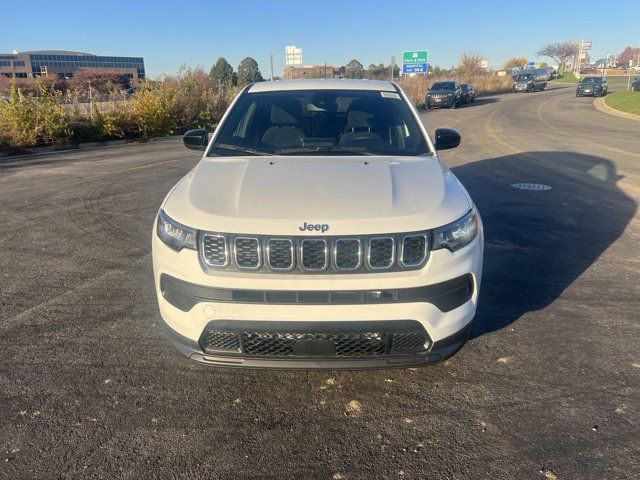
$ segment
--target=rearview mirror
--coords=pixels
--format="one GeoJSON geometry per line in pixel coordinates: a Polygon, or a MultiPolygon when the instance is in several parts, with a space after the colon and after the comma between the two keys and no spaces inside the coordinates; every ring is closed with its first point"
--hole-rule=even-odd
{"type": "Polygon", "coordinates": [[[183,140],[184,146],[190,149],[197,150],[205,150],[207,146],[208,140],[208,131],[204,129],[195,129],[187,131],[184,135],[183,140]]]}
{"type": "Polygon", "coordinates": [[[455,130],[447,128],[439,128],[435,130],[435,146],[436,150],[441,150],[454,148],[458,146],[461,141],[461,137],[459,133],[455,130]]]}

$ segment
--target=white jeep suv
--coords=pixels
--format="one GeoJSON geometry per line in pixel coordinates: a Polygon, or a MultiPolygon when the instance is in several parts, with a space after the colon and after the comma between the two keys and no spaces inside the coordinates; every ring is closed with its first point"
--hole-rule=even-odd
{"type": "Polygon", "coordinates": [[[368,368],[422,365],[452,356],[465,342],[475,317],[483,260],[483,234],[480,216],[465,189],[437,156],[437,151],[459,145],[461,136],[451,129],[438,129],[432,142],[417,110],[398,85],[390,82],[359,80],[300,80],[254,83],[241,90],[210,139],[206,130],[191,130],[184,135],[185,146],[205,151],[201,161],[170,191],[162,205],[153,228],[153,267],[160,312],[174,346],[194,361],[219,366],[287,368],[368,368]]]}

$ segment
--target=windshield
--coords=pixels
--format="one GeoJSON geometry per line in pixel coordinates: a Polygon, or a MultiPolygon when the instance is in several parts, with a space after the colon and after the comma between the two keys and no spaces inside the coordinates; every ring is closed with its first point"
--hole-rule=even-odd
{"type": "Polygon", "coordinates": [[[431,90],[455,90],[455,82],[437,82],[432,85],[431,90]]]}
{"type": "Polygon", "coordinates": [[[241,96],[222,125],[208,156],[329,154],[340,155],[420,155],[430,153],[424,136],[414,116],[408,106],[397,93],[362,90],[293,90],[265,92],[246,93],[241,96]]]}
{"type": "Polygon", "coordinates": [[[469,85],[465,84],[461,84],[461,90],[465,92],[469,90],[469,85]]]}
{"type": "Polygon", "coordinates": [[[529,80],[533,78],[533,75],[531,74],[519,74],[517,78],[518,81],[529,80]]]}
{"type": "Polygon", "coordinates": [[[586,77],[580,82],[583,83],[602,83],[602,78],[598,77],[586,77]]]}

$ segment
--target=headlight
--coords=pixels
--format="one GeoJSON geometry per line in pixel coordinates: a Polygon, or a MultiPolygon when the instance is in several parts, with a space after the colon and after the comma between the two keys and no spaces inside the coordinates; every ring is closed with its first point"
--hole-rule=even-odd
{"type": "Polygon", "coordinates": [[[475,209],[473,209],[455,222],[433,230],[433,249],[448,248],[452,253],[466,246],[477,236],[478,226],[477,215],[475,209]]]}
{"type": "Polygon", "coordinates": [[[157,225],[157,232],[158,236],[166,245],[179,252],[182,248],[197,250],[196,241],[197,235],[195,230],[180,224],[169,217],[161,210],[159,213],[157,225]]]}

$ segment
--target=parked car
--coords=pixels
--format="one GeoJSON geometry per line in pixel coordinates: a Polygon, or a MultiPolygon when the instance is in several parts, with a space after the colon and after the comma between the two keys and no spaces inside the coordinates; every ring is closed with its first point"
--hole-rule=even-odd
{"type": "Polygon", "coordinates": [[[196,362],[218,366],[288,368],[364,368],[421,365],[446,359],[464,345],[475,316],[483,262],[483,227],[478,211],[460,181],[439,161],[438,151],[458,146],[461,136],[452,129],[438,128],[432,141],[416,108],[398,85],[380,80],[328,80],[257,82],[242,89],[211,136],[205,129],[191,130],[183,138],[186,147],[203,151],[202,159],[165,197],[153,226],[152,241],[154,280],[160,313],[169,337],[180,351],[196,362]]]}
{"type": "Polygon", "coordinates": [[[468,104],[469,103],[474,101],[476,93],[474,88],[473,88],[472,84],[468,84],[464,83],[460,84],[461,88],[461,101],[468,104]]]}
{"type": "Polygon", "coordinates": [[[436,107],[446,107],[454,109],[461,101],[462,97],[462,90],[459,82],[454,80],[449,81],[440,81],[433,84],[426,94],[425,103],[426,108],[429,109],[436,107]]]}
{"type": "Polygon", "coordinates": [[[578,84],[576,90],[576,96],[603,96],[607,94],[608,90],[608,85],[605,77],[599,76],[590,76],[582,79],[578,84]]]}
{"type": "Polygon", "coordinates": [[[522,92],[542,91],[546,89],[549,76],[548,69],[543,69],[529,70],[518,74],[515,80],[514,89],[515,93],[522,92]]]}
{"type": "Polygon", "coordinates": [[[635,92],[640,92],[640,77],[636,77],[631,84],[631,90],[635,92]]]}

